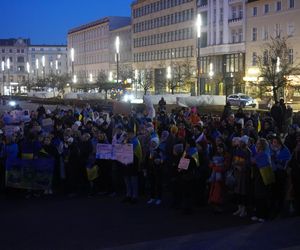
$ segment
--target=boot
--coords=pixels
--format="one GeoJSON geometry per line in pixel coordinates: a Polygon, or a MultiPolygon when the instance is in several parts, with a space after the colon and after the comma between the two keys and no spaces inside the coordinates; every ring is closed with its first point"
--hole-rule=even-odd
{"type": "Polygon", "coordinates": [[[239,215],[241,212],[242,206],[240,205],[238,205],[238,210],[233,213],[233,215],[239,215]]]}

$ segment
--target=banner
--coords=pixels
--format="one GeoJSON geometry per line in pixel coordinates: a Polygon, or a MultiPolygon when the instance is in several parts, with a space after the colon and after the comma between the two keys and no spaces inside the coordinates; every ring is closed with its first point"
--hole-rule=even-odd
{"type": "Polygon", "coordinates": [[[96,157],[97,159],[116,160],[126,165],[131,164],[133,163],[134,157],[133,148],[133,144],[113,144],[115,145],[109,144],[97,144],[96,153],[96,157]]]}
{"type": "Polygon", "coordinates": [[[190,159],[185,158],[181,158],[181,159],[178,166],[179,169],[187,170],[189,166],[190,162],[190,159]]]}
{"type": "Polygon", "coordinates": [[[96,159],[100,159],[111,160],[113,159],[113,146],[110,144],[97,144],[96,151],[96,159]]]}
{"type": "Polygon", "coordinates": [[[54,166],[54,159],[50,158],[41,158],[39,159],[30,160],[18,159],[11,159],[6,162],[6,186],[8,187],[24,189],[43,190],[49,189],[51,186],[53,172],[54,166]]]}

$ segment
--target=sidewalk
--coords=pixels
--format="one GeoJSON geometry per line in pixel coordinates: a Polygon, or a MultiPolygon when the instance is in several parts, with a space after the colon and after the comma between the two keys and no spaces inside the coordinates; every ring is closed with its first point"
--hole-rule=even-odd
{"type": "Polygon", "coordinates": [[[300,250],[300,217],[296,218],[289,218],[261,224],[256,224],[215,231],[205,232],[183,236],[169,238],[161,240],[145,242],[113,248],[109,248],[107,249],[122,250],[135,250],[142,249],[148,250],[161,249],[183,250],[187,249],[204,250],[215,250],[219,249],[226,250],[228,249],[233,250],[237,249],[250,250],[270,250],[274,249],[287,250],[300,250]]]}

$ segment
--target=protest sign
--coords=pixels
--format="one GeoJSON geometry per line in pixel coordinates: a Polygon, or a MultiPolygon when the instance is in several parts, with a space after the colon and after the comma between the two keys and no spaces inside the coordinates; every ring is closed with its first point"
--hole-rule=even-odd
{"type": "Polygon", "coordinates": [[[96,149],[96,159],[106,159],[108,160],[113,159],[113,148],[111,144],[102,144],[98,143],[96,149]]]}
{"type": "Polygon", "coordinates": [[[51,187],[52,178],[54,166],[54,160],[51,158],[39,158],[41,159],[28,160],[20,159],[6,160],[6,186],[9,187],[24,189],[45,190],[51,187]]]}
{"type": "Polygon", "coordinates": [[[43,119],[42,122],[42,126],[45,127],[53,126],[53,120],[50,118],[45,118],[47,119],[43,119]]]}
{"type": "Polygon", "coordinates": [[[115,144],[113,149],[114,159],[126,165],[131,164],[132,164],[134,159],[133,154],[133,144],[115,144]]]}
{"type": "Polygon", "coordinates": [[[182,158],[181,159],[178,166],[179,169],[187,170],[189,166],[190,160],[191,159],[182,158]]]}

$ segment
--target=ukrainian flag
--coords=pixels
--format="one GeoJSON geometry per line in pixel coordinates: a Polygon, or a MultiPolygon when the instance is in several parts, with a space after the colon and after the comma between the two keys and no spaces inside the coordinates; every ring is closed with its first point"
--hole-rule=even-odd
{"type": "Polygon", "coordinates": [[[196,147],[192,147],[188,149],[187,155],[188,155],[194,159],[196,163],[196,166],[199,167],[200,165],[198,151],[196,147]]]}
{"type": "Polygon", "coordinates": [[[137,137],[135,137],[132,139],[133,149],[134,154],[138,159],[138,163],[140,166],[142,159],[142,149],[139,141],[137,137]]]}

